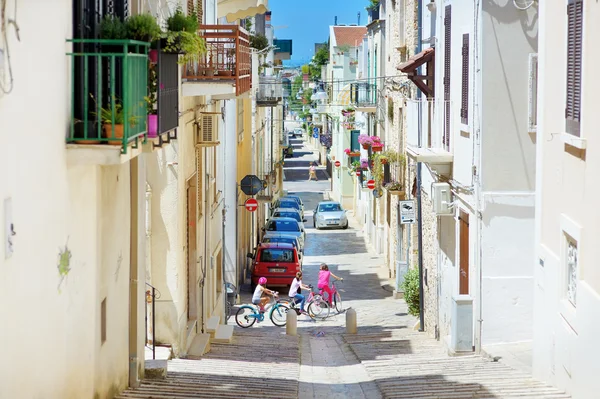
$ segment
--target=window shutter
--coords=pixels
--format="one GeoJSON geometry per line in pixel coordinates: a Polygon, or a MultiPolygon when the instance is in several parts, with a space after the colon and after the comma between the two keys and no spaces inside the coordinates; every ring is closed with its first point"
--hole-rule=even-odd
{"type": "Polygon", "coordinates": [[[444,88],[444,134],[443,141],[445,146],[449,151],[450,145],[450,84],[451,62],[451,5],[445,6],[445,15],[444,24],[445,28],[444,39],[444,80],[443,84],[444,88]]]}
{"type": "Polygon", "coordinates": [[[469,34],[463,34],[462,57],[462,84],[461,107],[461,122],[464,124],[468,124],[468,109],[469,75],[469,34]]]}
{"type": "Polygon", "coordinates": [[[581,72],[582,50],[582,33],[583,11],[583,0],[569,0],[567,5],[568,25],[567,60],[567,68],[566,107],[565,111],[566,123],[566,132],[580,137],[581,101],[581,72]]]}
{"type": "Polygon", "coordinates": [[[390,182],[391,180],[390,164],[389,163],[381,165],[383,166],[383,183],[385,184],[390,182]]]}

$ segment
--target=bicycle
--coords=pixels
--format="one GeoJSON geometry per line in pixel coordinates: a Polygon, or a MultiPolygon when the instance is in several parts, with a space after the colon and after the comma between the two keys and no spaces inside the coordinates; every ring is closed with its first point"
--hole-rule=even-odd
{"type": "MultiPolygon", "coordinates": [[[[343,311],[341,294],[340,293],[337,289],[335,285],[336,281],[332,281],[330,289],[331,291],[331,298],[327,298],[329,299],[327,301],[331,308],[331,306],[335,307],[336,310],[339,314],[343,311]]],[[[320,295],[323,296],[324,290],[320,288],[320,295]]],[[[337,280],[343,282],[343,279],[339,280],[337,280]]]]}
{"type": "MultiPolygon", "coordinates": [[[[311,319],[324,319],[328,317],[330,312],[330,308],[328,303],[323,298],[321,294],[315,294],[314,290],[312,285],[307,286],[311,289],[305,303],[306,312],[311,319]]],[[[292,296],[287,300],[280,300],[277,302],[286,305],[288,309],[292,309],[299,315],[301,314],[300,309],[297,305],[300,304],[292,296]]]]}
{"type": "Polygon", "coordinates": [[[267,305],[264,312],[260,312],[258,305],[252,305],[248,304],[240,307],[237,312],[235,318],[237,325],[243,328],[249,328],[256,322],[262,322],[265,318],[265,313],[269,312],[269,318],[275,326],[282,327],[286,325],[286,315],[289,309],[289,307],[283,303],[276,302],[274,298],[278,297],[278,293],[276,291],[267,305]]]}

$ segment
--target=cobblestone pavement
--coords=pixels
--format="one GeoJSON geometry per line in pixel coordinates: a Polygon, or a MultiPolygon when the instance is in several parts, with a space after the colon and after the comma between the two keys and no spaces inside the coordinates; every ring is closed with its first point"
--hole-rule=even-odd
{"type": "MultiPolygon", "coordinates": [[[[286,189],[300,194],[305,202],[307,235],[303,269],[305,283],[316,285],[319,263],[328,262],[331,271],[345,280],[337,286],[341,291],[344,309],[351,307],[356,311],[359,329],[357,334],[345,334],[345,313],[334,314],[325,321],[312,321],[306,316],[298,317],[298,336],[286,336],[284,328],[275,327],[267,320],[247,329],[236,327],[232,344],[213,344],[211,352],[200,359],[171,360],[167,379],[159,382],[144,382],[141,389],[129,391],[119,398],[272,398],[455,398],[569,398],[563,394],[500,362],[494,362],[476,355],[449,357],[439,342],[413,330],[416,319],[408,314],[404,301],[393,299],[391,282],[382,266],[382,259],[366,247],[364,238],[353,218],[349,230],[316,230],[312,228],[312,210],[326,194],[328,182],[301,182],[293,179],[295,175],[302,176],[302,170],[294,169],[298,164],[286,160],[286,189]]],[[[307,165],[314,155],[303,147],[294,161],[307,165]]],[[[242,293],[242,303],[250,302],[250,291],[242,293]]],[[[287,288],[271,287],[286,295],[287,288]]],[[[236,324],[233,316],[228,323],[236,324]]]]}

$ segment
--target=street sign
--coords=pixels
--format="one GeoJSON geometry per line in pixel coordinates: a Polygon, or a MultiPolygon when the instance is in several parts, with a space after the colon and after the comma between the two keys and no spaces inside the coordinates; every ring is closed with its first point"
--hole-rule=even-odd
{"type": "Polygon", "coordinates": [[[319,129],[320,128],[316,127],[314,128],[313,129],[313,133],[318,135],[319,131],[319,129]]]}
{"type": "Polygon", "coordinates": [[[253,175],[247,175],[240,181],[240,189],[247,195],[255,195],[259,192],[263,190],[264,186],[262,181],[257,176],[253,175]]]}
{"type": "Polygon", "coordinates": [[[354,173],[356,173],[356,176],[360,176],[361,175],[361,171],[359,170],[358,170],[354,173]]]}
{"type": "Polygon", "coordinates": [[[253,198],[248,198],[250,199],[247,199],[244,205],[247,210],[251,212],[255,212],[258,207],[258,202],[257,200],[253,198]]]}
{"type": "Polygon", "coordinates": [[[336,160],[334,164],[335,166],[336,167],[340,167],[341,165],[341,163],[338,159],[337,162],[336,160]]]}
{"type": "Polygon", "coordinates": [[[379,198],[383,196],[383,190],[382,188],[378,188],[373,190],[373,195],[375,199],[379,198]]]}
{"type": "Polygon", "coordinates": [[[414,200],[408,200],[399,202],[400,214],[400,224],[414,224],[416,219],[415,204],[414,200]]]}
{"type": "Polygon", "coordinates": [[[373,180],[369,180],[367,183],[367,187],[372,190],[375,188],[375,181],[373,180]]]}

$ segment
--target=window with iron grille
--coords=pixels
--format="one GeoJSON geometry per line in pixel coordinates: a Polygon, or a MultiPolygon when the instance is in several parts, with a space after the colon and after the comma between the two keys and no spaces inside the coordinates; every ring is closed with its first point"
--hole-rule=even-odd
{"type": "Polygon", "coordinates": [[[461,118],[461,123],[468,124],[468,105],[469,83],[469,34],[463,34],[462,55],[462,83],[461,104],[461,108],[460,112],[461,118]]]}
{"type": "Polygon", "coordinates": [[[445,104],[444,109],[444,135],[443,140],[445,148],[449,151],[450,145],[450,89],[451,57],[451,5],[445,6],[444,31],[444,78],[443,82],[444,92],[444,100],[445,104]]]}
{"type": "Polygon", "coordinates": [[[238,143],[242,142],[244,137],[244,101],[242,100],[237,100],[237,125],[238,139],[238,143]]]}
{"type": "Polygon", "coordinates": [[[566,128],[566,132],[579,137],[580,133],[581,105],[581,77],[582,45],[583,11],[583,0],[569,0],[567,7],[568,25],[567,56],[566,109],[565,107],[566,128]]]}

